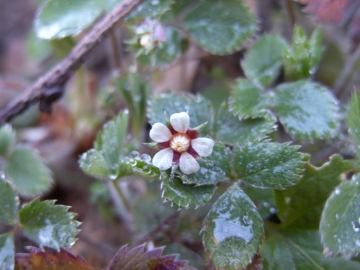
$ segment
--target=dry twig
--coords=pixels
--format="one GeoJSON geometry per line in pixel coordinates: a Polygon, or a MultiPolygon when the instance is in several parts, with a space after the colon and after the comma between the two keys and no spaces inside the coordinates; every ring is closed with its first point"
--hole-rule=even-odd
{"type": "Polygon", "coordinates": [[[39,78],[30,86],[24,91],[24,93],[0,111],[0,124],[10,121],[15,116],[19,114],[32,105],[38,102],[40,103],[40,110],[44,112],[51,112],[52,103],[58,100],[62,95],[64,91],[65,85],[74,72],[84,61],[93,48],[104,39],[107,34],[116,26],[118,22],[124,19],[136,6],[140,4],[144,0],[125,0],[110,13],[97,23],[80,41],[73,49],[69,55],[48,72],[39,78]]]}

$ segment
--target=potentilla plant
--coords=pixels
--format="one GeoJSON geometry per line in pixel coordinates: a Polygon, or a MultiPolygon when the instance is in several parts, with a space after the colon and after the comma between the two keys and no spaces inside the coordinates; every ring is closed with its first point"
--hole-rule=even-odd
{"type": "MultiPolygon", "coordinates": [[[[270,33],[257,36],[259,26],[256,17],[243,0],[214,0],[198,1],[148,0],[138,5],[123,21],[126,35],[133,35],[126,52],[131,52],[130,62],[122,63],[125,53],[119,52],[117,34],[111,24],[114,13],[107,18],[106,29],[93,28],[103,34],[111,29],[114,66],[118,68],[131,67],[115,74],[107,87],[115,97],[122,96],[127,107],[105,124],[96,137],[92,148],[81,155],[79,165],[82,170],[96,179],[107,188],[118,217],[138,234],[146,235],[130,248],[122,246],[110,263],[109,269],[194,269],[174,255],[161,256],[163,250],[151,246],[166,244],[195,264],[194,257],[201,258],[198,268],[204,267],[209,257],[217,269],[359,269],[360,237],[360,180],[359,176],[360,140],[360,96],[357,91],[351,99],[348,117],[349,133],[338,128],[346,125],[340,116],[345,114],[330,88],[313,79],[323,52],[321,30],[315,29],[309,37],[300,26],[295,25],[290,43],[279,35],[270,33]],[[157,78],[162,71],[178,59],[187,60],[184,53],[190,45],[208,56],[232,54],[241,48],[247,50],[240,60],[242,76],[234,80],[225,74],[212,78],[226,87],[230,84],[229,95],[217,106],[217,97],[168,92],[156,94],[147,78],[157,78]],[[140,194],[122,187],[131,182],[140,183],[144,192],[140,194]],[[334,152],[345,150],[354,160],[345,160],[334,152]],[[310,156],[327,162],[318,166],[311,163],[310,156]],[[322,151],[320,142],[330,146],[322,151]],[[352,138],[355,148],[349,148],[352,138]],[[202,241],[205,252],[199,250],[202,241]],[[143,143],[157,151],[143,147],[143,143]]],[[[0,235],[0,269],[48,269],[61,266],[65,269],[94,269],[88,263],[65,250],[75,243],[79,224],[67,207],[35,198],[48,190],[52,183],[51,173],[32,149],[16,143],[15,132],[8,124],[0,128],[0,221],[6,225],[0,235]],[[29,254],[15,254],[14,237],[19,230],[39,247],[29,249],[29,254]],[[20,196],[33,198],[30,202],[20,204],[20,196]]],[[[88,52],[87,46],[97,43],[94,32],[86,34],[100,15],[114,10],[117,1],[77,1],[43,0],[35,21],[35,31],[38,37],[49,40],[58,49],[69,39],[74,42],[83,34],[91,41],[72,54],[51,79],[66,66],[71,67],[60,80],[62,89],[67,77],[88,52]],[[75,10],[86,11],[86,19],[81,20],[75,10]]],[[[50,106],[53,101],[46,91],[38,97],[43,107],[50,106]]],[[[356,72],[352,71],[339,79],[341,85],[356,72]]],[[[76,75],[79,85],[84,85],[83,70],[76,75]]],[[[84,91],[81,87],[78,101],[81,105],[84,91]]],[[[44,88],[55,83],[51,80],[41,84],[44,88]]],[[[133,0],[123,0],[124,6],[129,7],[133,0]]],[[[92,111],[89,119],[97,113],[92,111]]]]}

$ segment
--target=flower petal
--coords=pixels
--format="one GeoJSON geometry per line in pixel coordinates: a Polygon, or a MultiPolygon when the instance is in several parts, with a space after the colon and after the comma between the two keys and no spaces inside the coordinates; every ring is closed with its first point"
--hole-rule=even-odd
{"type": "Polygon", "coordinates": [[[169,141],[172,136],[172,135],[170,131],[164,124],[160,123],[155,123],[152,127],[150,131],[149,135],[152,140],[156,142],[164,142],[169,141]]]}
{"type": "Polygon", "coordinates": [[[176,113],[171,115],[170,118],[170,122],[173,128],[178,132],[186,133],[187,129],[189,128],[190,120],[189,115],[185,112],[179,112],[181,113],[176,113]]]}
{"type": "Polygon", "coordinates": [[[186,152],[185,152],[181,154],[181,155],[179,163],[180,170],[185,174],[190,174],[198,171],[200,168],[199,164],[193,156],[186,152]]]}
{"type": "Polygon", "coordinates": [[[205,157],[210,156],[213,150],[213,149],[215,142],[212,140],[208,138],[196,138],[191,141],[191,145],[194,150],[200,155],[198,156],[205,157]]]}
{"type": "Polygon", "coordinates": [[[154,158],[153,156],[152,164],[157,167],[161,170],[165,170],[169,169],[172,165],[173,156],[174,154],[172,149],[171,148],[167,148],[165,149],[164,149],[155,154],[154,158]]]}

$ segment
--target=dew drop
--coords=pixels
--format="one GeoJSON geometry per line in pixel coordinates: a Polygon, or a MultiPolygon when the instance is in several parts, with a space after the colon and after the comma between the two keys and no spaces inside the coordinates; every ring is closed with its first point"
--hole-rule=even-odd
{"type": "Polygon", "coordinates": [[[130,153],[130,157],[135,158],[139,157],[139,152],[134,150],[135,151],[131,151],[130,153]]]}
{"type": "Polygon", "coordinates": [[[340,188],[336,187],[338,188],[335,188],[335,193],[336,195],[340,195],[341,193],[341,192],[340,188]]]}
{"type": "Polygon", "coordinates": [[[142,154],[140,157],[140,161],[141,160],[145,162],[150,164],[151,163],[151,159],[150,155],[146,154],[142,154]]]}

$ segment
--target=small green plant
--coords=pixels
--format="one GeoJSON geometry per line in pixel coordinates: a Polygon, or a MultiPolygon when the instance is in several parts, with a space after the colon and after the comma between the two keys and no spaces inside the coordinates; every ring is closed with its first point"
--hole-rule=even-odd
{"type": "MultiPolygon", "coordinates": [[[[92,39],[91,28],[111,34],[110,52],[113,61],[112,74],[107,76],[104,88],[88,91],[84,82],[88,72],[84,67],[76,72],[68,109],[75,123],[73,131],[77,140],[82,140],[88,130],[94,131],[101,123],[106,122],[98,131],[92,147],[81,153],[78,164],[83,172],[96,180],[91,189],[91,199],[109,220],[115,216],[129,227],[130,247],[122,246],[108,265],[108,270],[123,269],[206,269],[212,265],[218,269],[359,269],[360,235],[360,93],[355,91],[347,108],[340,103],[330,87],[318,81],[314,75],[319,69],[324,50],[322,30],[314,28],[309,36],[299,24],[293,27],[290,42],[274,31],[257,36],[259,24],[256,17],[243,0],[211,0],[191,1],[155,0],[139,1],[131,13],[124,15],[121,44],[113,27],[106,30],[92,25],[104,15],[111,22],[112,10],[135,3],[135,1],[47,0],[41,2],[35,21],[35,32],[38,38],[49,40],[46,51],[63,58],[77,42],[80,34],[92,39]],[[206,74],[208,80],[216,81],[212,88],[194,93],[177,93],[171,89],[158,93],[157,80],[171,66],[187,60],[189,48],[199,52],[199,58],[231,54],[237,58],[242,75],[231,79],[219,65],[206,74]],[[128,189],[130,183],[143,191],[128,189]],[[168,247],[152,249],[152,245],[168,247]],[[232,54],[243,49],[244,54],[232,54]],[[181,260],[176,258],[175,253],[180,253],[181,260]]],[[[15,131],[9,123],[0,127],[0,224],[0,264],[0,268],[6,270],[19,269],[94,269],[88,262],[66,250],[75,243],[80,224],[68,207],[51,200],[42,200],[41,195],[49,191],[53,182],[51,173],[35,150],[17,141],[15,131]],[[28,254],[15,253],[15,235],[20,231],[38,247],[30,247],[28,254]]],[[[60,85],[43,82],[41,87],[63,91],[66,79],[76,66],[72,61],[84,61],[86,53],[77,59],[76,53],[87,48],[76,48],[61,68],[69,68],[60,85]]],[[[55,96],[42,94],[37,99],[47,110],[61,95],[57,92],[55,96]]],[[[41,42],[32,36],[31,43],[41,42]]]]}

